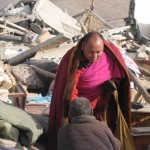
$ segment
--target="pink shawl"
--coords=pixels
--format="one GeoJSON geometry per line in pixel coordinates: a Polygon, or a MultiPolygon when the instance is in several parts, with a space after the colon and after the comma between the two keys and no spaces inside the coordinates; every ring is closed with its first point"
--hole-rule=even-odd
{"type": "Polygon", "coordinates": [[[77,85],[77,88],[79,92],[78,95],[80,97],[85,97],[91,101],[92,100],[93,100],[99,96],[100,96],[103,91],[102,88],[102,83],[103,83],[108,80],[115,78],[124,78],[125,76],[125,74],[122,68],[120,68],[118,64],[110,58],[106,52],[104,52],[101,57],[98,61],[94,63],[86,69],[85,70],[79,78],[79,81],[77,85]]]}

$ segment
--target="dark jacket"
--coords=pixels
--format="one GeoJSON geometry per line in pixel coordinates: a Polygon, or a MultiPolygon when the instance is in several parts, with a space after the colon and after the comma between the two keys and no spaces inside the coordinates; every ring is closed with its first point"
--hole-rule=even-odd
{"type": "Polygon", "coordinates": [[[97,120],[96,119],[94,116],[89,116],[81,115],[83,116],[74,117],[71,122],[71,123],[68,124],[63,126],[59,129],[58,136],[57,146],[58,150],[119,150],[120,148],[120,144],[119,140],[114,137],[111,131],[108,127],[105,122],[101,122],[97,120]]]}

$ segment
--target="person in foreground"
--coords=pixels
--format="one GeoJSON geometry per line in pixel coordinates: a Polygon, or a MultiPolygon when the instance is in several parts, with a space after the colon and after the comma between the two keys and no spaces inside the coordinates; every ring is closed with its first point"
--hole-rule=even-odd
{"type": "Polygon", "coordinates": [[[113,135],[111,131],[108,127],[104,121],[101,122],[97,120],[96,119],[93,115],[93,113],[92,108],[88,99],[80,97],[70,103],[69,112],[70,118],[69,116],[70,122],[70,123],[61,127],[59,130],[58,135],[57,146],[58,150],[120,150],[120,141],[116,138],[113,135]]]}
{"type": "Polygon", "coordinates": [[[59,128],[64,124],[68,123],[68,117],[69,103],[79,97],[84,97],[89,100],[93,110],[93,113],[97,120],[101,121],[106,120],[107,124],[114,134],[116,129],[117,111],[116,103],[113,95],[110,91],[104,90],[103,85],[109,80],[113,80],[117,88],[118,98],[118,102],[119,106],[124,118],[127,125],[130,129],[130,109],[130,84],[128,71],[121,54],[118,48],[111,43],[103,40],[101,35],[97,32],[89,32],[80,40],[78,44],[66,53],[62,59],[58,69],[54,87],[50,109],[49,120],[49,145],[48,150],[57,150],[57,137],[59,128]],[[107,109],[107,116],[106,114],[107,109]]]}

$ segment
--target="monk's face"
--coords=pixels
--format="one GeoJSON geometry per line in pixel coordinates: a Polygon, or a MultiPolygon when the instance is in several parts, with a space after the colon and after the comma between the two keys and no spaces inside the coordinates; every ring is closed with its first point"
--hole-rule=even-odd
{"type": "Polygon", "coordinates": [[[88,40],[84,45],[83,43],[83,48],[82,46],[84,57],[91,63],[96,62],[101,56],[103,52],[104,46],[104,44],[101,38],[100,37],[95,35],[95,36],[92,37],[88,39],[88,40]]]}

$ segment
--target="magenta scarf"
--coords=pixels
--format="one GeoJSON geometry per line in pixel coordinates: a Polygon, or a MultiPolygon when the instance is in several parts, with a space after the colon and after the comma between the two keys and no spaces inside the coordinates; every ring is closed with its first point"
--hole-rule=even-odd
{"type": "Polygon", "coordinates": [[[91,101],[92,100],[93,100],[102,94],[103,90],[102,89],[102,83],[103,83],[108,80],[115,78],[121,78],[125,77],[125,75],[123,69],[121,69],[117,63],[104,52],[103,53],[100,59],[96,62],[92,64],[86,69],[85,70],[79,78],[79,81],[77,86],[78,92],[79,90],[78,96],[81,97],[85,97],[91,101]]]}

